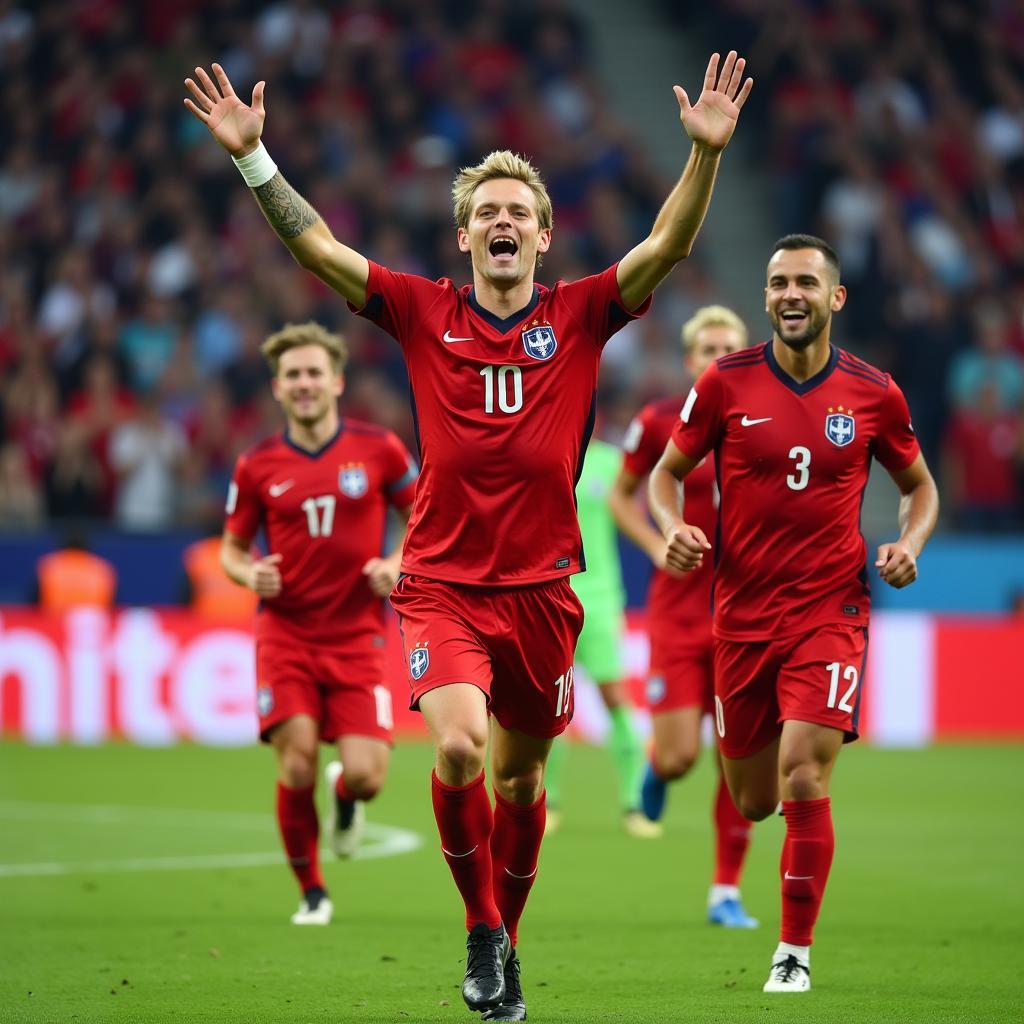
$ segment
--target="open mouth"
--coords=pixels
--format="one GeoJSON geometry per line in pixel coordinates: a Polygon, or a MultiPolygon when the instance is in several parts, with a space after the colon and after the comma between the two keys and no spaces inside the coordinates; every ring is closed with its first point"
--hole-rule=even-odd
{"type": "Polygon", "coordinates": [[[800,324],[806,321],[808,315],[806,311],[800,310],[786,310],[781,313],[780,317],[784,323],[794,325],[800,324]]]}
{"type": "Polygon", "coordinates": [[[497,259],[511,259],[518,253],[518,246],[514,239],[509,236],[496,236],[489,244],[488,250],[491,256],[497,259]]]}

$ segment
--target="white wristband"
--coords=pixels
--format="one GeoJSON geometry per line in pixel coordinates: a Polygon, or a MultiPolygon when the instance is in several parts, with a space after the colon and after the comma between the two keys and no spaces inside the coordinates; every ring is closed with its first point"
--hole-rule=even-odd
{"type": "Polygon", "coordinates": [[[261,140],[256,149],[240,158],[231,157],[249,188],[256,188],[266,183],[276,174],[278,169],[276,164],[270,156],[261,140]]]}

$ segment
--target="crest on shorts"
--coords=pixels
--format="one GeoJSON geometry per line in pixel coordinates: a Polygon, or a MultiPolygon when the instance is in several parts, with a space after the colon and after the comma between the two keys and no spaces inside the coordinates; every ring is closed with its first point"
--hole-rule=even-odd
{"type": "Polygon", "coordinates": [[[274,702],[272,690],[269,686],[259,686],[257,690],[257,708],[259,716],[264,717],[270,714],[274,706],[274,702]]]}
{"type": "Polygon", "coordinates": [[[338,481],[340,491],[351,499],[357,499],[365,495],[368,489],[368,476],[364,464],[360,463],[352,463],[341,467],[339,471],[338,481]]]}
{"type": "Polygon", "coordinates": [[[557,342],[553,328],[550,324],[539,324],[535,321],[531,327],[522,332],[522,340],[526,353],[533,358],[540,360],[546,360],[551,358],[557,349],[557,342]]]}
{"type": "Polygon", "coordinates": [[[658,704],[665,698],[666,692],[666,685],[664,677],[659,675],[651,675],[646,682],[646,698],[649,704],[658,704]]]}
{"type": "Polygon", "coordinates": [[[424,644],[413,649],[409,656],[409,661],[410,675],[414,681],[419,680],[425,673],[429,667],[429,652],[424,644]]]}
{"type": "Polygon", "coordinates": [[[845,447],[853,441],[855,436],[855,421],[851,410],[846,410],[840,405],[837,412],[833,407],[829,407],[825,422],[825,435],[832,443],[839,447],[845,447]]]}

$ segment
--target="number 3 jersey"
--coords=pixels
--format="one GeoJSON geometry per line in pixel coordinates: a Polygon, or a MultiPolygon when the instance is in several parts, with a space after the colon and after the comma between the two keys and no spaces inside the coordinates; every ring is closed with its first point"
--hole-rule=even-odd
{"type": "Polygon", "coordinates": [[[866,624],[870,607],[865,543],[860,531],[860,508],[873,456],[892,473],[907,468],[919,454],[905,398],[888,374],[833,346],[826,366],[810,380],[799,384],[780,368],[769,343],[720,358],[694,384],[673,430],[672,441],[688,458],[699,459],[714,451],[720,496],[718,537],[710,537],[716,560],[714,634],[728,640],[763,640],[799,634],[829,623],[866,624]]]}
{"type": "Polygon", "coordinates": [[[371,262],[365,307],[358,312],[399,340],[409,369],[422,471],[403,555],[402,571],[440,581],[493,586],[532,584],[577,572],[585,567],[573,493],[594,421],[599,357],[606,340],[634,316],[647,311],[649,299],[632,315],[623,308],[614,266],[600,274],[548,289],[536,284],[530,304],[504,321],[480,307],[470,286],[457,289],[448,278],[437,282],[388,270],[371,262]]]}
{"type": "Polygon", "coordinates": [[[284,433],[266,438],[238,458],[229,490],[225,530],[247,542],[263,527],[268,553],[281,555],[282,592],[275,598],[262,600],[257,621],[257,639],[335,645],[372,638],[383,632],[383,602],[373,594],[362,569],[367,561],[382,554],[388,505],[404,509],[412,503],[418,470],[409,452],[396,436],[385,429],[343,418],[336,435],[315,453],[294,445],[284,433]]]}

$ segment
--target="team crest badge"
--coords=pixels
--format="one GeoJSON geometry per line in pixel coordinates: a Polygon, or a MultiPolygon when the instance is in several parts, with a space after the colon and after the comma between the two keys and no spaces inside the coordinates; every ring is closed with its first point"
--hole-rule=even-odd
{"type": "Polygon", "coordinates": [[[553,329],[550,324],[535,325],[522,332],[522,340],[526,353],[533,358],[540,360],[546,360],[552,357],[557,347],[557,341],[553,329]]]}
{"type": "Polygon", "coordinates": [[[364,464],[348,464],[339,470],[338,482],[340,491],[351,499],[357,499],[365,495],[368,489],[368,478],[364,464]]]}
{"type": "Polygon", "coordinates": [[[664,677],[655,675],[648,678],[645,689],[647,701],[652,705],[660,703],[666,697],[666,685],[664,677]]]}
{"type": "Polygon", "coordinates": [[[274,703],[272,691],[269,686],[260,686],[257,690],[257,706],[258,714],[262,717],[268,716],[273,709],[274,703]]]}
{"type": "Polygon", "coordinates": [[[418,646],[410,653],[409,658],[410,673],[413,680],[419,680],[425,673],[429,667],[429,652],[425,646],[418,646]]]}
{"type": "Polygon", "coordinates": [[[837,411],[829,407],[825,422],[825,435],[833,444],[839,447],[844,447],[850,444],[855,438],[855,421],[851,410],[846,410],[840,405],[837,411]]]}

